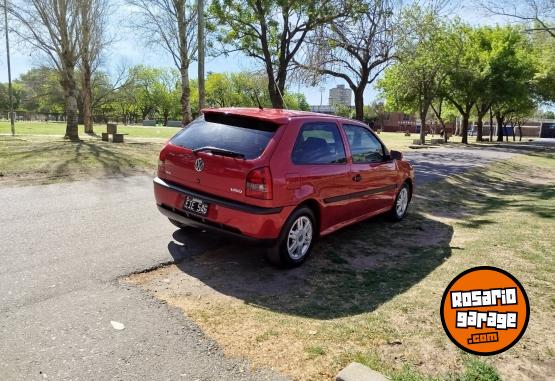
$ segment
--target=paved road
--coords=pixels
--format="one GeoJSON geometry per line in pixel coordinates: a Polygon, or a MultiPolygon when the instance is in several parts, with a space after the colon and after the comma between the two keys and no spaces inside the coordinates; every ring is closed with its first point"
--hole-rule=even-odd
{"type": "MultiPolygon", "coordinates": [[[[149,176],[14,188],[0,188],[0,380],[67,379],[120,379],[249,380],[280,379],[279,375],[268,372],[251,373],[245,363],[224,358],[220,350],[178,311],[145,295],[138,289],[120,284],[117,279],[123,275],[157,266],[171,260],[168,247],[175,229],[157,211],[154,206],[149,176]],[[113,330],[111,320],[122,322],[126,328],[121,331],[113,330]]],[[[419,151],[405,155],[416,165],[418,183],[442,178],[448,174],[512,156],[514,152],[481,149],[443,149],[419,151]]],[[[186,244],[187,254],[204,249],[186,244]]]]}
{"type": "Polygon", "coordinates": [[[183,317],[182,313],[143,294],[137,289],[118,284],[117,278],[131,272],[143,270],[171,260],[167,247],[175,229],[158,213],[153,203],[151,177],[130,177],[122,179],[0,189],[0,380],[68,379],[79,380],[149,379],[164,380],[271,380],[283,378],[269,372],[251,373],[245,363],[225,358],[215,344],[203,336],[195,325],[183,317]],[[111,320],[123,323],[126,329],[117,332],[110,324],[111,320]]]}

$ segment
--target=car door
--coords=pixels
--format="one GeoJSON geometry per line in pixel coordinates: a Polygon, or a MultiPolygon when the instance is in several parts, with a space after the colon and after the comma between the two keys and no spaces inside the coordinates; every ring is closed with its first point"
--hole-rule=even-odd
{"type": "Polygon", "coordinates": [[[344,143],[337,122],[328,120],[306,122],[301,126],[291,154],[291,159],[302,180],[301,191],[310,194],[315,194],[324,206],[325,210],[321,215],[321,229],[325,230],[329,227],[346,220],[348,216],[346,206],[348,202],[341,198],[352,182],[344,143]]]}
{"type": "Polygon", "coordinates": [[[386,210],[390,208],[393,202],[396,190],[397,172],[395,162],[387,157],[385,148],[370,129],[359,125],[345,123],[342,127],[348,144],[350,159],[350,173],[352,181],[352,195],[349,208],[352,219],[370,213],[386,210]]]}

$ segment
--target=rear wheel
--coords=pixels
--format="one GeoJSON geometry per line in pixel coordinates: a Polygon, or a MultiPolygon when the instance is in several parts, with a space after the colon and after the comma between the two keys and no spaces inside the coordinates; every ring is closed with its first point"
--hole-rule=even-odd
{"type": "Polygon", "coordinates": [[[293,212],[286,222],[276,245],[269,250],[268,257],[272,263],[276,264],[282,267],[290,268],[298,266],[306,260],[312,248],[316,231],[314,214],[310,208],[306,207],[301,207],[293,212]]]}
{"type": "Polygon", "coordinates": [[[390,215],[393,220],[398,221],[404,218],[407,213],[408,208],[411,198],[411,191],[409,185],[405,182],[401,187],[401,188],[397,194],[394,205],[390,211],[390,215]]]}

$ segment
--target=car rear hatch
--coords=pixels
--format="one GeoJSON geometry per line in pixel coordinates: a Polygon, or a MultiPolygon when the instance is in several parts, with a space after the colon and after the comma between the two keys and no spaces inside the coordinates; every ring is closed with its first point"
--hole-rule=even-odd
{"type": "Polygon", "coordinates": [[[160,177],[183,185],[189,188],[215,196],[242,202],[252,202],[259,204],[265,197],[251,197],[247,195],[247,178],[261,168],[266,168],[269,162],[268,158],[278,138],[279,124],[250,117],[211,112],[197,119],[172,138],[161,154],[163,161],[164,173],[159,173],[160,177]]]}

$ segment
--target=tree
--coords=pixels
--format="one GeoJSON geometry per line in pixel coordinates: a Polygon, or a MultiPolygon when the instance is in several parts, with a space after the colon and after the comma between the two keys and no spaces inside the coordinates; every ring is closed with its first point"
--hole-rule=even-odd
{"type": "Polygon", "coordinates": [[[530,35],[531,46],[533,47],[537,70],[534,80],[534,91],[540,101],[548,103],[555,103],[555,60],[552,58],[555,57],[555,39],[547,37],[545,33],[541,32],[535,32],[530,35]]]}
{"type": "Polygon", "coordinates": [[[142,119],[146,119],[149,115],[153,116],[157,107],[154,92],[161,74],[161,70],[159,69],[139,65],[131,68],[130,75],[132,78],[132,86],[134,94],[134,101],[142,119]]]}
{"type": "Polygon", "coordinates": [[[179,110],[181,89],[179,85],[180,81],[180,76],[179,71],[171,70],[167,70],[163,71],[159,71],[156,80],[152,86],[152,101],[163,120],[163,125],[166,127],[169,117],[177,114],[177,110],[179,110]]]}
{"type": "Polygon", "coordinates": [[[263,65],[267,78],[267,86],[272,106],[276,108],[284,108],[284,102],[283,98],[286,86],[288,73],[295,57],[305,42],[308,33],[333,20],[349,13],[351,8],[349,0],[316,0],[312,1],[294,0],[214,0],[209,9],[218,25],[214,27],[224,48],[224,53],[240,51],[249,57],[254,58],[263,65]]]}
{"type": "Polygon", "coordinates": [[[482,7],[491,14],[509,17],[521,22],[527,27],[526,31],[540,31],[547,34],[552,37],[555,37],[555,29],[554,25],[555,19],[555,2],[552,0],[521,0],[517,1],[511,0],[483,0],[482,7]]]}
{"type": "Polygon", "coordinates": [[[490,76],[491,88],[495,90],[492,101],[492,107],[497,123],[498,141],[503,141],[503,128],[506,124],[507,118],[519,105],[527,103],[533,95],[533,80],[537,70],[532,50],[527,40],[523,36],[519,29],[512,27],[497,27],[490,30],[492,57],[490,63],[491,72],[490,76]]]}
{"type": "Polygon", "coordinates": [[[78,141],[78,111],[77,107],[78,89],[75,73],[75,68],[80,58],[79,43],[80,18],[79,5],[79,0],[23,0],[12,5],[10,11],[20,25],[14,29],[16,34],[33,47],[43,52],[49,61],[58,72],[60,83],[64,91],[65,109],[67,121],[65,137],[72,141],[78,141]]]}
{"type": "Polygon", "coordinates": [[[525,122],[526,118],[533,114],[536,109],[536,105],[532,98],[528,97],[524,97],[519,99],[515,99],[512,105],[512,109],[507,118],[512,127],[512,131],[513,141],[515,140],[515,132],[514,128],[517,127],[519,131],[519,141],[522,141],[522,126],[525,122]]]}
{"type": "Polygon", "coordinates": [[[197,50],[197,35],[196,30],[197,12],[194,0],[126,0],[133,8],[132,12],[135,16],[131,25],[133,29],[141,32],[143,39],[147,45],[156,48],[161,48],[170,54],[174,64],[180,72],[181,80],[181,97],[182,121],[184,125],[189,123],[192,119],[190,99],[191,93],[188,70],[197,50]]]}
{"type": "Polygon", "coordinates": [[[469,119],[474,106],[482,91],[483,85],[482,66],[480,61],[479,46],[480,38],[476,35],[476,31],[467,26],[459,24],[454,24],[449,31],[449,41],[452,53],[443,88],[443,93],[446,99],[458,110],[462,117],[462,143],[466,144],[468,141],[468,131],[469,119]]]}
{"type": "Polygon", "coordinates": [[[308,61],[300,66],[321,75],[327,75],[343,79],[354,93],[355,111],[355,119],[364,120],[364,92],[367,86],[373,82],[385,68],[393,57],[394,39],[394,17],[393,2],[389,0],[367,0],[361,4],[361,11],[350,17],[344,17],[333,20],[329,26],[325,25],[310,37],[307,52],[308,61]]]}
{"type": "Polygon", "coordinates": [[[49,114],[64,114],[66,105],[65,102],[64,92],[60,85],[59,78],[59,74],[57,70],[49,68],[34,68],[23,74],[14,83],[18,84],[22,89],[23,93],[20,106],[24,110],[40,113],[49,114]]]}
{"type": "Polygon", "coordinates": [[[377,83],[389,109],[402,110],[410,113],[417,112],[421,121],[420,137],[421,143],[425,144],[425,129],[427,116],[433,101],[437,98],[443,89],[448,69],[450,65],[446,57],[450,56],[451,52],[445,26],[433,9],[422,8],[418,6],[413,6],[404,12],[404,30],[414,31],[403,42],[397,53],[398,61],[384,71],[384,77],[377,83]]]}
{"type": "Polygon", "coordinates": [[[107,43],[105,30],[106,28],[108,8],[108,0],[79,0],[80,24],[80,30],[79,47],[80,51],[81,97],[83,105],[82,109],[83,111],[82,115],[85,133],[93,133],[93,73],[97,68],[100,56],[107,43]]]}

